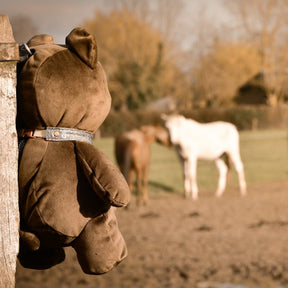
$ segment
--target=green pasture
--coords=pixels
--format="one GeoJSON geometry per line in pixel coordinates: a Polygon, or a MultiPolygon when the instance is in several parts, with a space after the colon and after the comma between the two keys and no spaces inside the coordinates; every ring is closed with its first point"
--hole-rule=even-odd
{"type": "MultiPolygon", "coordinates": [[[[250,184],[276,182],[288,179],[288,131],[284,130],[260,130],[256,131],[246,131],[240,132],[240,145],[242,160],[243,160],[248,189],[250,184]]],[[[168,148],[159,144],[154,143],[151,148],[152,154],[151,164],[149,176],[149,193],[153,195],[167,193],[183,193],[183,188],[182,169],[175,152],[172,148],[168,148]]],[[[199,189],[208,191],[216,189],[218,177],[218,172],[214,162],[206,161],[198,161],[197,178],[199,189]]],[[[114,152],[114,138],[103,138],[95,141],[95,145],[102,151],[115,163],[114,152]]],[[[236,171],[232,169],[229,182],[227,187],[238,187],[238,182],[236,171]]]]}

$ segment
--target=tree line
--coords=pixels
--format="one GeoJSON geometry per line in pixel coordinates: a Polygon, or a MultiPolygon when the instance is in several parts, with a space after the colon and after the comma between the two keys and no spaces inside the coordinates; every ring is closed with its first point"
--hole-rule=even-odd
{"type": "Polygon", "coordinates": [[[239,87],[260,73],[265,76],[264,87],[267,98],[267,104],[276,106],[286,102],[288,95],[287,90],[288,36],[287,14],[288,6],[288,0],[219,0],[231,20],[219,26],[215,27],[215,19],[211,21],[209,16],[205,14],[205,5],[183,24],[183,12],[189,17],[189,0],[155,0],[151,1],[125,0],[106,0],[105,4],[98,1],[94,16],[83,23],[87,30],[94,34],[98,43],[99,51],[99,57],[107,73],[110,91],[112,96],[112,107],[114,111],[133,110],[145,108],[158,99],[171,97],[176,101],[179,108],[208,107],[225,107],[233,104],[239,87]],[[184,44],[190,39],[189,46],[184,44]]]}

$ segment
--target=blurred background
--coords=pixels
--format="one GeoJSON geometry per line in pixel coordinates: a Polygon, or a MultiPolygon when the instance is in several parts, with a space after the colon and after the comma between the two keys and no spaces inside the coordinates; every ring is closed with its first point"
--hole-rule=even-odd
{"type": "Polygon", "coordinates": [[[102,139],[96,139],[95,144],[114,161],[114,136],[123,131],[139,127],[145,124],[161,124],[160,113],[178,112],[201,122],[222,120],[234,123],[240,131],[240,143],[248,186],[248,197],[240,200],[237,179],[232,173],[228,190],[220,201],[214,197],[218,176],[214,164],[199,163],[199,173],[200,201],[193,203],[182,200],[183,184],[181,169],[174,151],[154,143],[152,147],[152,157],[149,178],[150,205],[140,210],[132,209],[119,212],[119,222],[129,248],[130,257],[114,271],[102,277],[91,277],[83,274],[78,266],[75,255],[68,251],[68,256],[65,262],[47,271],[26,270],[18,265],[17,276],[17,288],[47,287],[98,287],[102,288],[121,287],[184,287],[245,287],[237,286],[210,285],[207,281],[230,282],[263,288],[288,287],[288,278],[287,251],[288,229],[287,206],[288,168],[287,163],[288,81],[288,0],[81,0],[24,0],[0,0],[0,13],[8,15],[13,29],[15,40],[20,44],[27,41],[36,34],[46,33],[53,36],[57,44],[65,44],[65,38],[74,27],[82,26],[95,35],[98,44],[99,58],[106,72],[112,100],[111,111],[101,127],[102,139]]]}
{"type": "Polygon", "coordinates": [[[106,0],[60,1],[52,0],[48,2],[32,0],[1,1],[1,13],[8,15],[13,28],[15,39],[19,43],[28,41],[33,35],[40,33],[51,34],[55,39],[56,43],[63,44],[70,31],[77,26],[83,26],[96,36],[99,48],[99,58],[108,76],[110,91],[113,99],[111,113],[102,128],[103,135],[111,135],[118,131],[130,129],[148,122],[157,122],[159,111],[178,111],[204,122],[221,119],[234,123],[240,129],[248,129],[286,127],[287,121],[286,105],[288,98],[287,82],[288,38],[287,20],[288,0],[239,0],[231,1],[223,0],[181,1],[165,0],[142,1],[132,0],[106,0]]]}

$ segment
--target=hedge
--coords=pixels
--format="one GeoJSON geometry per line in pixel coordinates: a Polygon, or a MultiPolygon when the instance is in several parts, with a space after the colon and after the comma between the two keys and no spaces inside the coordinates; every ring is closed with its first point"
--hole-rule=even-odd
{"type": "MultiPolygon", "coordinates": [[[[192,118],[199,122],[204,123],[215,121],[226,121],[235,124],[239,130],[263,129],[284,128],[288,127],[288,107],[286,106],[273,107],[261,106],[251,106],[247,107],[237,106],[236,107],[224,108],[219,108],[217,109],[213,108],[186,110],[180,111],[177,113],[182,114],[188,118],[192,118]]],[[[163,125],[163,121],[161,119],[161,114],[164,112],[145,110],[133,111],[117,112],[111,111],[100,128],[102,136],[114,136],[122,132],[136,128],[138,128],[143,125],[163,125]]]]}

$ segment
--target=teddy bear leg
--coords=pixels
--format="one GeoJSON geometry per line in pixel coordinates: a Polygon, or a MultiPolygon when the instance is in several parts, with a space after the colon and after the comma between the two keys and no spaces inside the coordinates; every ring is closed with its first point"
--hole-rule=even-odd
{"type": "Polygon", "coordinates": [[[47,269],[64,261],[65,257],[65,253],[63,248],[43,248],[41,247],[39,238],[35,234],[28,232],[24,231],[20,231],[20,247],[18,257],[18,259],[22,266],[26,268],[44,270],[42,269],[47,269]]]}
{"type": "Polygon", "coordinates": [[[19,254],[18,255],[18,259],[21,265],[26,268],[38,270],[42,270],[50,268],[64,261],[65,257],[65,253],[63,248],[50,249],[45,249],[41,248],[35,251],[24,250],[20,248],[19,254]]]}
{"type": "Polygon", "coordinates": [[[76,251],[78,260],[83,271],[88,274],[102,274],[108,272],[126,257],[128,253],[125,242],[118,228],[117,220],[114,211],[114,206],[109,211],[89,221],[79,236],[73,243],[73,247],[76,251]]]}
{"type": "Polygon", "coordinates": [[[20,230],[19,232],[20,240],[20,247],[24,247],[26,249],[31,251],[35,251],[39,249],[40,247],[40,241],[38,237],[33,233],[25,231],[20,230]]]}

